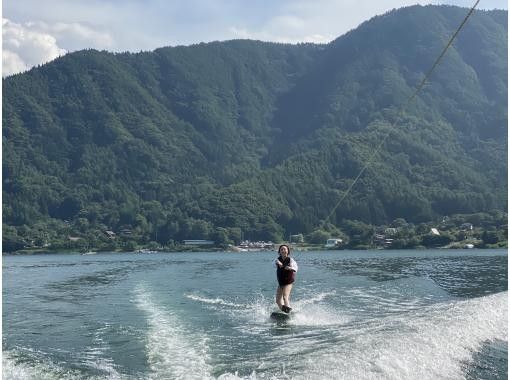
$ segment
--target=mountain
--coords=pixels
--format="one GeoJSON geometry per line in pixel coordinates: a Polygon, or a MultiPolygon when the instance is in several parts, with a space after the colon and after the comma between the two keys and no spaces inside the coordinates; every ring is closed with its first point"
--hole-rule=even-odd
{"type": "Polygon", "coordinates": [[[338,228],[350,219],[380,225],[401,217],[416,224],[445,215],[507,210],[507,11],[475,11],[418,97],[406,109],[402,108],[468,10],[450,6],[415,6],[396,10],[374,18],[328,44],[282,44],[243,40],[161,48],[151,52],[117,54],[88,50],[68,54],[52,62],[3,80],[3,213],[4,235],[49,241],[65,234],[90,235],[99,230],[128,230],[141,241],[155,240],[163,244],[188,238],[209,238],[222,241],[244,238],[279,240],[290,233],[310,233],[326,220],[338,228]],[[389,135],[381,149],[337,210],[333,210],[374,150],[389,135]]]}

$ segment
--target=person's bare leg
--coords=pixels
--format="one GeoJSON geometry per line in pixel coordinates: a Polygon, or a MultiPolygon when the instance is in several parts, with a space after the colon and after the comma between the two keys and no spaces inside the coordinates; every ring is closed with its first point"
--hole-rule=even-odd
{"type": "Polygon", "coordinates": [[[283,292],[283,287],[278,286],[276,292],[276,297],[275,299],[278,306],[280,310],[281,310],[284,303],[283,292]]]}
{"type": "Polygon", "coordinates": [[[283,304],[288,307],[290,307],[290,295],[293,285],[294,284],[289,284],[283,287],[283,304]]]}

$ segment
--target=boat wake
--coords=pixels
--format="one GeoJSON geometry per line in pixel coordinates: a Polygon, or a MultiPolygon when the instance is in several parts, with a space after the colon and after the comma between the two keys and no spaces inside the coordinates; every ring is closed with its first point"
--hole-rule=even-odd
{"type": "MultiPolygon", "coordinates": [[[[467,366],[485,343],[497,340],[508,341],[507,314],[507,292],[475,299],[438,304],[398,316],[392,315],[377,321],[371,321],[331,331],[332,337],[329,344],[319,347],[300,358],[303,364],[299,370],[292,374],[293,379],[310,378],[322,379],[339,377],[346,378],[378,378],[437,379],[463,378],[467,366]]],[[[294,344],[282,348],[282,354],[298,354],[294,344]]]]}
{"type": "Polygon", "coordinates": [[[135,298],[136,306],[146,314],[148,325],[146,349],[151,371],[154,378],[180,378],[199,379],[210,378],[211,368],[206,335],[193,332],[186,328],[176,316],[170,311],[166,310],[153,299],[150,292],[145,287],[139,287],[135,292],[135,298]]]}
{"type": "Polygon", "coordinates": [[[101,342],[103,331],[98,331],[96,347],[99,352],[87,350],[84,364],[89,370],[65,367],[48,359],[48,354],[19,350],[5,350],[3,354],[3,379],[83,379],[86,372],[89,379],[128,379],[141,377],[151,379],[230,379],[285,378],[302,379],[361,378],[384,379],[402,378],[409,379],[440,379],[465,378],[484,347],[491,342],[508,342],[508,292],[473,299],[448,301],[416,308],[413,303],[407,312],[382,316],[378,318],[353,319],[343,313],[339,306],[328,303],[330,294],[317,294],[314,302],[297,300],[293,305],[296,312],[289,322],[291,330],[277,331],[267,315],[274,309],[273,300],[260,295],[245,304],[218,298],[210,298],[188,294],[187,299],[218,307],[218,311],[234,329],[229,333],[208,332],[207,326],[198,329],[172,306],[159,303],[155,295],[145,286],[138,286],[134,292],[133,303],[145,317],[145,353],[149,367],[148,373],[134,375],[118,373],[112,361],[101,361],[107,354],[108,346],[101,342]],[[293,358],[283,365],[274,363],[275,357],[293,358]],[[254,346],[255,342],[265,348],[259,352],[254,346]],[[242,362],[238,362],[229,356],[244,358],[242,362]],[[238,312],[241,305],[247,312],[238,312]]]}
{"type": "MultiPolygon", "coordinates": [[[[295,358],[294,363],[286,368],[286,375],[296,379],[365,378],[445,379],[450,378],[463,378],[475,355],[485,344],[496,341],[508,341],[507,291],[493,295],[465,300],[451,300],[429,305],[421,304],[412,299],[398,304],[399,313],[382,314],[376,318],[360,318],[326,302],[331,293],[320,293],[311,298],[295,301],[293,316],[286,324],[292,328],[285,339],[276,336],[273,352],[260,357],[260,363],[270,361],[271,354],[295,358]]],[[[217,304],[224,306],[223,312],[236,322],[239,330],[250,335],[267,335],[271,325],[268,316],[274,309],[273,300],[260,295],[245,305],[246,313],[238,313],[239,304],[223,300],[217,304]],[[233,304],[237,310],[232,310],[233,304]]],[[[390,306],[381,301],[380,306],[384,308],[390,306]]],[[[363,297],[369,298],[374,296],[370,293],[363,297]]]]}

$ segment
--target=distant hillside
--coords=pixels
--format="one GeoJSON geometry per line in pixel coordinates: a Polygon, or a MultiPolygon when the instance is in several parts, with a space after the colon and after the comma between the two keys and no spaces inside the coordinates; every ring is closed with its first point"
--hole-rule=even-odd
{"type": "Polygon", "coordinates": [[[318,227],[362,168],[370,153],[386,133],[392,133],[379,155],[329,221],[339,229],[349,219],[380,225],[398,218],[417,223],[452,214],[502,210],[507,208],[507,11],[476,11],[416,101],[399,118],[398,109],[412,92],[468,10],[449,6],[412,6],[375,17],[327,45],[302,44],[292,45],[242,40],[163,48],[150,52],[117,54],[88,50],[69,54],[48,64],[3,80],[3,212],[4,236],[40,236],[46,241],[56,234],[90,235],[95,231],[128,229],[140,241],[154,240],[163,244],[188,238],[209,238],[218,241],[237,241],[241,238],[279,240],[291,233],[309,233],[318,227]]]}

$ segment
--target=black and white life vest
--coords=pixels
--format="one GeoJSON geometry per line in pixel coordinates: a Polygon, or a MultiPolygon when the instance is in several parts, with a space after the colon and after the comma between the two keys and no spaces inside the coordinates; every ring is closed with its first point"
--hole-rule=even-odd
{"type": "Polygon", "coordinates": [[[288,256],[285,260],[280,256],[274,261],[277,269],[277,276],[278,282],[280,286],[291,284],[295,281],[295,274],[298,270],[298,266],[295,260],[288,256]],[[281,269],[275,261],[280,261],[283,265],[281,269]],[[288,267],[291,269],[284,269],[288,267]]]}

